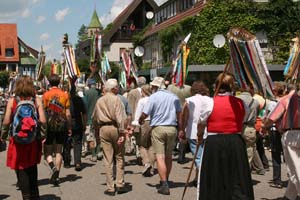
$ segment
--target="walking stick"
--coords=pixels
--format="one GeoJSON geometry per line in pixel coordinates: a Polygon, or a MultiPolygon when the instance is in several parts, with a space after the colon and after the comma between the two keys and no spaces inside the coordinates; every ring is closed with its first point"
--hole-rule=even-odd
{"type": "MultiPolygon", "coordinates": [[[[223,80],[225,76],[225,74],[228,70],[229,65],[230,61],[230,57],[229,57],[226,63],[222,76],[220,80],[223,80]]],[[[214,95],[215,97],[218,93],[221,85],[221,81],[219,81],[218,86],[217,84],[216,89],[214,95]]]]}
{"type": "Polygon", "coordinates": [[[194,154],[192,162],[188,176],[186,181],[184,190],[182,196],[181,200],[183,200],[187,189],[188,183],[190,179],[191,174],[193,170],[194,163],[197,156],[200,145],[200,144],[198,141],[196,148],[195,154],[194,154]]]}

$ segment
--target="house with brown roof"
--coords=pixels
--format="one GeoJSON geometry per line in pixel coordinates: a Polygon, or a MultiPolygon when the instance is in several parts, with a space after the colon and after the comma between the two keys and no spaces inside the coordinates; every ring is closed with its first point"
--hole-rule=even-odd
{"type": "MultiPolygon", "coordinates": [[[[169,0],[162,4],[159,8],[155,13],[154,24],[144,33],[145,41],[143,45],[145,50],[145,53],[143,57],[143,63],[150,63],[151,68],[160,68],[164,66],[161,47],[160,42],[158,36],[159,31],[161,31],[187,18],[187,17],[191,17],[197,15],[204,8],[206,1],[204,0],[169,0]]],[[[178,45],[183,38],[179,38],[174,42],[173,46],[174,52],[178,45]]]]}
{"type": "Polygon", "coordinates": [[[35,67],[37,63],[38,54],[39,52],[28,45],[24,41],[18,37],[17,30],[17,24],[0,24],[0,72],[5,70],[11,72],[16,72],[19,74],[32,76],[30,77],[35,78],[35,67]]]}
{"type": "Polygon", "coordinates": [[[109,60],[113,62],[119,62],[120,60],[121,53],[124,49],[128,50],[133,49],[133,36],[138,33],[142,30],[148,25],[151,20],[147,19],[146,14],[148,12],[154,12],[159,8],[154,0],[133,0],[127,7],[127,8],[122,11],[112,23],[111,28],[104,34],[103,39],[103,48],[106,53],[109,60]]]}

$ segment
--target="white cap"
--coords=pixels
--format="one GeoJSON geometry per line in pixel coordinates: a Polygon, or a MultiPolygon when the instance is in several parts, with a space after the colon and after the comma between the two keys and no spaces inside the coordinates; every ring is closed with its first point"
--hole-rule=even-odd
{"type": "Polygon", "coordinates": [[[106,91],[109,91],[114,88],[118,86],[118,83],[116,79],[109,79],[105,82],[104,87],[106,91]]]}

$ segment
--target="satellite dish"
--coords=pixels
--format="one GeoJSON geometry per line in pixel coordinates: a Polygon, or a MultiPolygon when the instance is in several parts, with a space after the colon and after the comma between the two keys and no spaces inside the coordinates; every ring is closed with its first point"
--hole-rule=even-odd
{"type": "Polygon", "coordinates": [[[146,18],[150,20],[154,17],[154,13],[152,11],[148,11],[146,14],[146,18]]]}
{"type": "Polygon", "coordinates": [[[138,57],[142,57],[144,54],[144,48],[141,46],[137,46],[134,50],[134,54],[138,57]]]}
{"type": "Polygon", "coordinates": [[[216,34],[213,40],[213,43],[215,47],[220,48],[224,46],[225,44],[225,38],[222,34],[218,34],[217,36],[216,34]]]}

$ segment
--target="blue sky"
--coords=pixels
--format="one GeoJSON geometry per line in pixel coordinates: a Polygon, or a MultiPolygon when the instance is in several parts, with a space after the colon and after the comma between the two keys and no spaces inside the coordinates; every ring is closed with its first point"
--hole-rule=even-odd
{"type": "MultiPolygon", "coordinates": [[[[109,23],[113,21],[114,19],[132,0],[0,0],[0,23],[17,23],[18,34],[21,39],[30,46],[38,50],[40,50],[42,44],[47,56],[47,60],[52,60],[53,58],[60,59],[60,55],[62,50],[61,43],[64,32],[69,34],[69,42],[73,44],[77,43],[77,34],[79,29],[82,24],[88,25],[91,19],[93,11],[96,8],[100,21],[104,27],[109,23]]],[[[155,0],[159,5],[167,0],[155,0]]]]}

